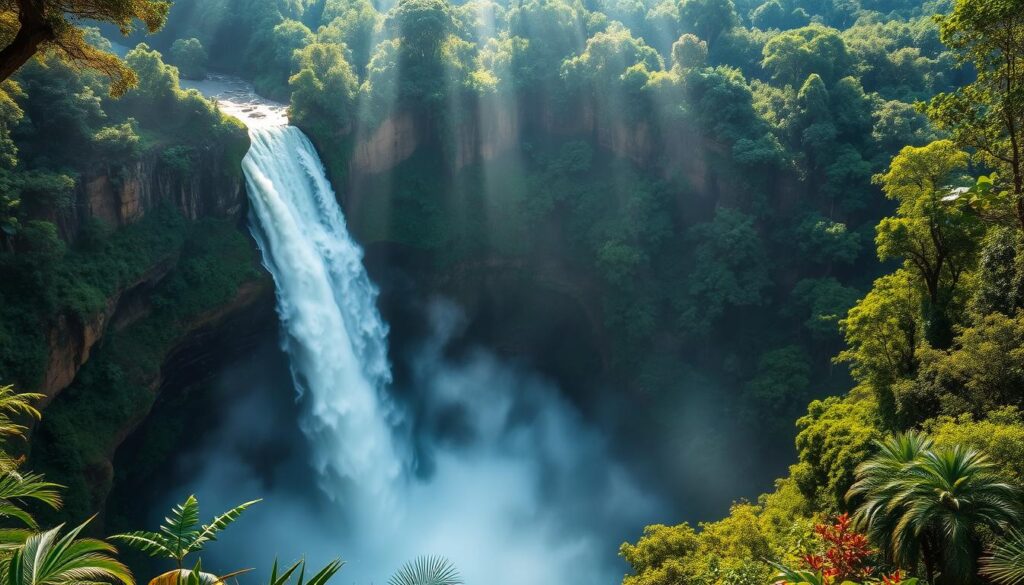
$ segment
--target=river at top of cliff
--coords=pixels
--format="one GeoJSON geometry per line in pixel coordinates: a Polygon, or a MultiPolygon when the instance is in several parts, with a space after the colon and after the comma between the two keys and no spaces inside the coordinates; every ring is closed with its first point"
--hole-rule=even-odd
{"type": "Polygon", "coordinates": [[[254,128],[288,125],[287,106],[258,95],[251,83],[236,77],[212,73],[202,80],[182,80],[180,84],[183,89],[195,89],[207,98],[217,103],[221,111],[242,121],[247,127],[254,128]]]}
{"type": "MultiPolygon", "coordinates": [[[[201,80],[181,79],[179,84],[182,89],[193,89],[218,105],[221,111],[240,120],[249,128],[283,126],[288,124],[287,105],[259,96],[253,85],[245,80],[234,76],[216,73],[211,73],[201,80]]],[[[108,37],[111,52],[123,59],[132,48],[108,37]]]]}

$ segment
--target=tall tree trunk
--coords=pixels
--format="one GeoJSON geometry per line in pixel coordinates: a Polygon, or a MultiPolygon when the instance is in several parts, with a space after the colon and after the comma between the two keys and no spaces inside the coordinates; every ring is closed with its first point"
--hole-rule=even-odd
{"type": "Polygon", "coordinates": [[[934,577],[935,575],[935,560],[933,556],[932,548],[930,540],[927,535],[926,535],[922,541],[922,555],[925,568],[926,579],[927,579],[929,585],[935,585],[934,577]]]}
{"type": "Polygon", "coordinates": [[[0,81],[6,80],[36,53],[41,43],[55,39],[55,33],[51,24],[46,20],[44,0],[17,0],[18,7],[19,29],[15,37],[9,45],[0,50],[0,81]]]}

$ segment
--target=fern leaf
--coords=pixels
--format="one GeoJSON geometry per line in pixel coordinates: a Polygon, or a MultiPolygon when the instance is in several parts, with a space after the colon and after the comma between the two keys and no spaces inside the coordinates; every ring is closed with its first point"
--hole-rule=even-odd
{"type": "Polygon", "coordinates": [[[243,512],[251,506],[262,500],[258,499],[252,501],[246,502],[222,514],[215,517],[209,525],[204,525],[194,540],[187,549],[186,552],[201,550],[204,544],[207,542],[216,540],[216,535],[222,531],[239,518],[243,512]]]}
{"type": "Polygon", "coordinates": [[[197,498],[193,495],[189,495],[184,502],[177,505],[173,508],[170,515],[165,518],[165,524],[161,525],[160,530],[166,537],[166,544],[168,548],[174,551],[176,557],[183,557],[194,543],[199,534],[197,527],[199,523],[199,504],[197,498]]]}
{"type": "Polygon", "coordinates": [[[175,558],[175,552],[168,544],[164,535],[158,533],[143,531],[134,532],[114,535],[109,537],[112,540],[121,542],[128,546],[153,557],[162,556],[171,558],[175,558]]]}

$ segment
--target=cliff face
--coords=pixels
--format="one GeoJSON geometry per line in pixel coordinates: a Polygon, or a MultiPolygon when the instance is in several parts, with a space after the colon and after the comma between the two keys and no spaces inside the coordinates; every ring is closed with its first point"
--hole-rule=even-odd
{"type": "MultiPolygon", "coordinates": [[[[276,332],[277,322],[274,318],[274,299],[272,282],[266,278],[242,284],[228,302],[194,316],[185,324],[182,335],[178,337],[164,355],[160,368],[144,381],[143,387],[153,402],[164,393],[189,392],[205,383],[222,371],[225,364],[251,350],[260,339],[276,332]]],[[[115,480],[115,456],[122,445],[151,414],[152,403],[150,407],[123,421],[101,457],[88,463],[85,473],[90,492],[91,511],[98,514],[97,525],[102,527],[106,523],[108,497],[115,480]]]]}
{"type": "Polygon", "coordinates": [[[148,151],[132,164],[124,166],[107,166],[89,170],[79,178],[73,196],[72,211],[53,218],[58,225],[64,238],[72,242],[87,222],[94,219],[109,227],[122,227],[141,220],[148,211],[162,205],[170,205],[178,209],[184,217],[194,220],[204,217],[230,218],[239,216],[245,202],[244,184],[238,162],[226,152],[222,145],[207,147],[190,155],[188,169],[182,169],[166,161],[161,150],[148,151]]]}
{"type": "Polygon", "coordinates": [[[64,508],[54,522],[101,512],[114,479],[112,461],[121,444],[150,413],[160,395],[174,396],[218,371],[218,364],[233,352],[243,351],[254,331],[264,336],[274,329],[272,282],[258,267],[258,255],[243,223],[246,200],[240,158],[213,148],[191,155],[186,169],[181,168],[181,156],[175,160],[157,153],[146,154],[128,167],[99,168],[82,175],[75,190],[73,211],[58,219],[62,235],[72,241],[93,221],[123,232],[102,236],[100,247],[83,246],[75,251],[87,262],[121,262],[130,267],[114,272],[121,286],[104,291],[105,299],[87,314],[69,310],[47,318],[45,370],[38,387],[24,387],[46,394],[46,415],[34,432],[30,464],[66,487],[64,508]],[[156,240],[160,244],[125,255],[120,243],[156,240]],[[179,213],[168,213],[168,205],[179,213]]]}
{"type": "MultiPolygon", "coordinates": [[[[700,196],[716,198],[742,191],[735,181],[714,171],[711,159],[728,157],[728,148],[705,137],[695,128],[668,134],[646,122],[633,122],[616,115],[602,114],[592,102],[567,111],[547,101],[517,104],[505,97],[485,96],[466,106],[463,115],[447,130],[449,151],[445,153],[450,172],[457,172],[472,164],[493,159],[516,146],[524,135],[545,135],[570,140],[588,140],[642,168],[648,169],[663,177],[684,181],[700,196]]],[[[437,140],[430,140],[438,130],[416,121],[412,113],[399,110],[372,130],[356,132],[344,196],[346,204],[359,206],[360,186],[373,176],[390,171],[422,148],[436,148],[437,140]]]]}
{"type": "Polygon", "coordinates": [[[420,144],[420,130],[411,112],[400,112],[383,121],[379,126],[363,136],[358,136],[349,165],[350,174],[363,175],[385,172],[393,168],[413,154],[420,144]]]}
{"type": "MultiPolygon", "coordinates": [[[[367,187],[383,182],[381,178],[418,152],[444,144],[442,176],[447,173],[455,174],[475,164],[494,159],[518,147],[525,138],[549,137],[555,141],[583,140],[608,151],[650,173],[689,188],[679,189],[676,206],[681,217],[693,219],[707,213],[718,202],[746,196],[748,189],[741,188],[737,177],[721,172],[715,161],[729,157],[729,148],[704,136],[697,128],[675,126],[671,133],[651,124],[603,111],[597,101],[584,101],[571,108],[542,97],[515,100],[507,96],[490,95],[462,104],[458,118],[444,129],[435,128],[404,111],[398,111],[371,131],[356,130],[344,187],[338,190],[349,219],[358,229],[366,208],[374,208],[371,199],[381,190],[367,187]]],[[[589,336],[597,341],[598,353],[607,354],[599,296],[591,275],[571,270],[558,259],[552,258],[524,266],[510,266],[497,258],[495,266],[455,266],[433,275],[440,288],[470,305],[474,302],[460,291],[486,288],[489,279],[528,272],[532,286],[573,300],[589,324],[589,336]]],[[[559,242],[557,226],[543,226],[536,229],[559,242]]]]}
{"type": "Polygon", "coordinates": [[[45,395],[47,403],[73,381],[78,371],[88,360],[93,349],[102,338],[108,327],[121,328],[148,314],[149,308],[149,291],[167,275],[173,264],[172,258],[151,267],[141,279],[107,299],[104,309],[99,313],[86,318],[70,313],[61,314],[51,326],[48,335],[49,358],[42,385],[37,391],[45,395]]]}
{"type": "MultiPolygon", "coordinates": [[[[232,159],[221,147],[208,147],[192,155],[189,172],[185,173],[164,161],[160,151],[148,152],[130,166],[104,167],[88,171],[80,177],[74,190],[71,212],[53,216],[65,240],[74,241],[85,225],[94,220],[110,228],[121,228],[143,219],[147,213],[161,206],[172,205],[186,218],[193,221],[209,217],[240,221],[247,201],[239,161],[232,159]]],[[[107,299],[103,310],[87,317],[69,313],[58,314],[51,324],[47,337],[49,353],[47,367],[39,391],[47,396],[47,403],[70,384],[109,328],[121,329],[146,316],[151,310],[151,292],[175,266],[177,257],[166,257],[153,264],[136,280],[123,286],[107,299]]],[[[245,305],[245,296],[239,301],[245,305]]]]}

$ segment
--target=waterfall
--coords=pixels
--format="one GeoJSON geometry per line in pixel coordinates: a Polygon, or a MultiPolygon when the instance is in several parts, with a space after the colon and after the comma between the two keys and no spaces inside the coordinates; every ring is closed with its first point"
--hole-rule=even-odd
{"type": "MultiPolygon", "coordinates": [[[[293,421],[265,401],[268,382],[255,378],[242,387],[253,391],[233,398],[229,416],[210,438],[199,463],[188,463],[190,488],[213,506],[226,507],[242,499],[267,498],[246,520],[249,530],[231,532],[211,555],[211,562],[260,566],[269,551],[322,563],[339,556],[346,560],[345,581],[372,584],[418,554],[441,554],[454,561],[468,583],[501,585],[561,583],[567,585],[612,584],[623,573],[614,553],[622,534],[635,534],[659,506],[612,456],[601,433],[590,427],[547,379],[480,349],[453,361],[444,354],[461,323],[461,312],[452,304],[434,299],[421,302],[433,332],[409,358],[411,383],[400,405],[390,399],[392,377],[387,345],[388,329],[376,308],[377,291],[362,264],[362,250],[352,238],[320,160],[311,142],[296,128],[287,125],[283,106],[221,99],[222,107],[247,122],[252,144],[243,162],[250,205],[250,227],[275,285],[284,348],[299,399],[301,445],[282,426],[293,421]],[[249,457],[252,447],[278,441],[296,448],[302,462],[253,464],[249,457]],[[311,466],[319,486],[302,475],[311,466]]],[[[230,80],[215,87],[231,89],[230,80]]]]}
{"type": "Polygon", "coordinates": [[[402,420],[386,393],[392,377],[387,355],[387,328],[375,307],[377,292],[362,264],[362,250],[351,237],[324,168],[310,140],[295,126],[250,127],[251,147],[243,162],[251,206],[250,226],[266,265],[276,284],[277,308],[283,330],[283,345],[290,359],[292,377],[305,406],[302,428],[310,440],[314,465],[334,498],[340,489],[358,483],[358,492],[371,497],[375,502],[388,502],[406,464],[394,431],[402,420]]]}

